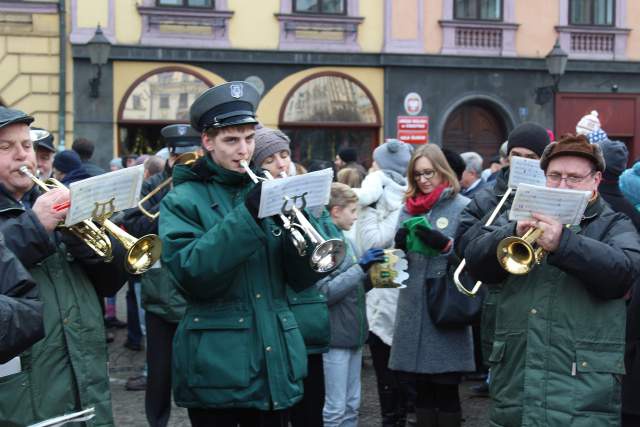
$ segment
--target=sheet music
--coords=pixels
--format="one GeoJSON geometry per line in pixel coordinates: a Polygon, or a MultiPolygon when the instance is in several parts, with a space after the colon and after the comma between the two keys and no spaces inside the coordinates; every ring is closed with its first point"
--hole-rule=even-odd
{"type": "Polygon", "coordinates": [[[76,412],[56,417],[34,424],[33,424],[28,427],[51,427],[62,426],[68,423],[76,423],[86,421],[95,417],[95,407],[90,407],[90,408],[76,412]]]}
{"type": "Polygon", "coordinates": [[[520,184],[515,195],[509,215],[509,220],[514,221],[528,219],[532,218],[531,213],[538,213],[550,216],[554,218],[563,224],[570,224],[574,225],[580,223],[588,202],[591,196],[591,192],[565,189],[560,189],[536,186],[525,184],[520,184]]]}
{"type": "MultiPolygon", "coordinates": [[[[333,177],[333,172],[330,168],[297,176],[290,177],[271,180],[263,182],[261,196],[259,214],[259,218],[263,218],[275,215],[281,213],[285,201],[285,197],[296,200],[296,206],[301,207],[303,196],[306,201],[306,207],[308,208],[326,205],[329,201],[331,184],[333,177]]],[[[293,202],[289,202],[289,207],[293,202]]]]}
{"type": "Polygon", "coordinates": [[[103,204],[113,198],[113,210],[117,212],[137,206],[140,195],[141,186],[143,182],[144,166],[140,165],[134,167],[126,168],[75,182],[70,185],[70,208],[65,223],[66,227],[92,217],[96,202],[103,204]]]}
{"type": "Polygon", "coordinates": [[[519,184],[527,184],[545,187],[546,183],[546,178],[542,169],[541,170],[539,160],[529,159],[517,156],[513,156],[510,161],[508,186],[511,188],[517,188],[519,184]]]}

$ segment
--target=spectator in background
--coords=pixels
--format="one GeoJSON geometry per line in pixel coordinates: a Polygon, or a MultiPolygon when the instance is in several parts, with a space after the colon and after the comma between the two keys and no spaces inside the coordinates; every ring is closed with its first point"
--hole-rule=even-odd
{"type": "Polygon", "coordinates": [[[53,177],[58,180],[67,187],[73,182],[85,179],[91,176],[84,170],[83,165],[79,156],[74,150],[66,150],[56,154],[53,161],[53,177]]]}
{"type": "Polygon", "coordinates": [[[460,155],[465,163],[465,169],[462,175],[460,182],[462,190],[461,194],[467,197],[472,198],[477,191],[484,187],[485,184],[481,177],[483,161],[482,157],[476,152],[465,152],[460,155]]]}
{"type": "Polygon", "coordinates": [[[637,161],[632,168],[625,170],[621,175],[619,179],[619,187],[624,195],[636,209],[640,210],[640,161],[637,161]]]}
{"type": "Polygon", "coordinates": [[[122,169],[123,165],[122,167],[123,162],[121,158],[119,157],[115,157],[117,158],[113,158],[110,162],[110,171],[112,172],[117,170],[122,169]]]}
{"type": "Polygon", "coordinates": [[[54,138],[51,133],[41,128],[31,127],[30,130],[30,136],[36,151],[37,169],[39,172],[39,177],[44,180],[50,178],[52,174],[52,168],[53,160],[56,150],[53,144],[54,138]]]}
{"type": "Polygon", "coordinates": [[[136,165],[136,161],[138,156],[135,154],[127,154],[122,156],[122,167],[124,168],[131,167],[136,165]]]}
{"type": "Polygon", "coordinates": [[[490,159],[489,167],[483,170],[481,177],[486,183],[493,183],[497,177],[497,173],[503,166],[500,159],[500,155],[496,155],[490,159]]]}
{"type": "Polygon", "coordinates": [[[361,184],[364,177],[359,171],[354,168],[344,168],[339,170],[337,174],[337,182],[345,184],[352,188],[360,188],[361,184]]]}
{"type": "Polygon", "coordinates": [[[153,155],[148,157],[144,164],[144,180],[163,171],[166,163],[166,160],[159,156],[153,155]]]}
{"type": "Polygon", "coordinates": [[[605,170],[603,173],[603,178],[598,188],[598,192],[614,211],[623,213],[631,219],[635,226],[640,232],[640,213],[625,197],[622,193],[619,186],[619,177],[625,170],[628,160],[628,150],[624,142],[607,139],[598,143],[602,150],[605,161],[605,170]]]}
{"type": "Polygon", "coordinates": [[[465,163],[461,156],[456,152],[447,148],[441,148],[441,152],[442,151],[449,165],[454,172],[459,182],[462,178],[462,175],[466,167],[465,163]]]}
{"type": "Polygon", "coordinates": [[[361,175],[360,182],[363,180],[367,173],[365,169],[357,160],[357,149],[350,147],[346,147],[339,150],[335,160],[335,165],[338,171],[345,168],[350,168],[354,169],[361,175]]]}
{"type": "Polygon", "coordinates": [[[85,171],[91,176],[101,175],[106,171],[91,161],[90,160],[94,152],[95,147],[93,142],[85,138],[78,138],[73,141],[72,146],[72,150],[76,152],[79,155],[84,167],[85,171]]]}

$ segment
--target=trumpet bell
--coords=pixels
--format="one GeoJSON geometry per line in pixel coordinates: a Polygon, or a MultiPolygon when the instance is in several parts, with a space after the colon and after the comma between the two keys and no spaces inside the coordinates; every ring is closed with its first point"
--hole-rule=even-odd
{"type": "Polygon", "coordinates": [[[149,234],[138,239],[127,251],[125,266],[127,271],[132,274],[142,274],[150,268],[159,260],[162,252],[162,244],[160,239],[157,235],[149,234]]]}
{"type": "Polygon", "coordinates": [[[311,267],[317,272],[324,273],[331,271],[337,267],[344,259],[346,255],[346,247],[343,241],[336,239],[329,239],[317,245],[314,249],[311,255],[310,260],[311,267]]]}
{"type": "Polygon", "coordinates": [[[499,243],[497,250],[497,255],[500,265],[507,271],[515,275],[524,275],[529,273],[533,267],[536,261],[535,251],[529,242],[519,237],[512,236],[504,239],[499,243]]]}

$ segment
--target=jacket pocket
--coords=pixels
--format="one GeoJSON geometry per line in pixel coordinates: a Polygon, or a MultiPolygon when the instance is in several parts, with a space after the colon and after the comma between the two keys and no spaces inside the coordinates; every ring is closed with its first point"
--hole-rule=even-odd
{"type": "Polygon", "coordinates": [[[228,313],[224,316],[211,316],[193,315],[186,319],[186,328],[189,335],[189,344],[190,360],[188,370],[188,385],[194,387],[227,388],[240,388],[247,387],[250,382],[250,335],[251,317],[238,312],[228,313]]]}
{"type": "Polygon", "coordinates": [[[2,425],[26,425],[36,421],[34,418],[34,413],[32,405],[32,391],[29,377],[31,372],[23,370],[23,371],[0,378],[0,420],[2,425]]]}
{"type": "Polygon", "coordinates": [[[577,411],[615,413],[620,410],[621,388],[619,376],[625,373],[622,352],[612,352],[597,350],[577,349],[575,365],[575,407],[577,411]]]}
{"type": "Polygon", "coordinates": [[[329,313],[326,298],[320,291],[314,288],[298,293],[287,288],[287,296],[290,308],[295,318],[307,349],[324,349],[328,347],[330,342],[330,328],[329,313]]]}
{"type": "Polygon", "coordinates": [[[291,381],[298,381],[307,376],[307,355],[303,339],[294,316],[292,312],[281,312],[277,314],[285,342],[289,364],[289,376],[291,381]]]}

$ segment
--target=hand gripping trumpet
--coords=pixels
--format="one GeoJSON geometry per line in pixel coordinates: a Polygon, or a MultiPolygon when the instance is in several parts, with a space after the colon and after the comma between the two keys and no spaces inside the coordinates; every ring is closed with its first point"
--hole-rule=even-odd
{"type": "MultiPolygon", "coordinates": [[[[310,264],[314,271],[324,273],[331,271],[341,264],[346,255],[346,248],[344,242],[339,239],[332,239],[326,240],[319,234],[297,206],[293,202],[288,210],[286,207],[289,204],[287,199],[283,208],[283,212],[279,216],[284,228],[288,231],[292,241],[300,256],[305,256],[309,247],[308,239],[313,247],[310,258],[310,264]]],[[[260,178],[251,170],[247,161],[243,160],[240,164],[246,171],[249,176],[255,183],[273,179],[270,174],[266,173],[267,178],[260,178]]]]}
{"type": "MultiPolygon", "coordinates": [[[[112,245],[106,231],[122,244],[127,251],[125,259],[125,269],[132,274],[141,274],[148,270],[160,257],[162,248],[161,241],[157,235],[150,234],[137,239],[127,233],[114,223],[105,218],[99,220],[100,228],[93,221],[88,219],[81,222],[65,228],[79,238],[97,254],[108,262],[112,260],[112,245]]],[[[28,177],[45,192],[57,188],[64,188],[63,184],[52,178],[44,182],[31,173],[27,166],[21,166],[19,170],[23,174],[28,177]]]]}
{"type": "MultiPolygon", "coordinates": [[[[468,290],[461,282],[460,275],[466,265],[466,261],[467,260],[463,259],[455,270],[453,278],[454,278],[454,283],[458,291],[469,297],[475,297],[480,288],[482,284],[482,281],[477,281],[472,289],[473,290],[468,290]]],[[[509,187],[501,199],[489,218],[484,225],[487,226],[491,225],[499,213],[502,207],[508,198],[512,191],[512,187],[509,187]]]]}

